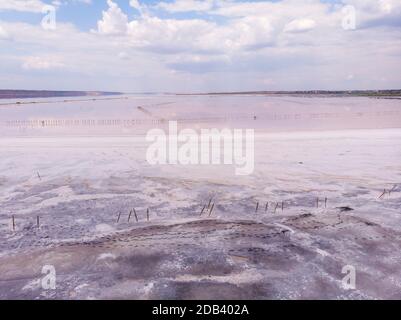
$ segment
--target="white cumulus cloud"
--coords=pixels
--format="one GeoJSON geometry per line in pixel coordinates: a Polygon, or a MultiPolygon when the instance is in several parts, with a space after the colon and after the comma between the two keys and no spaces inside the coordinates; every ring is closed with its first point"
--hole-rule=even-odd
{"type": "Polygon", "coordinates": [[[27,57],[23,58],[22,68],[25,70],[44,70],[59,69],[64,67],[64,65],[60,60],[59,58],[52,57],[48,56],[46,57],[31,56],[27,57]]]}
{"type": "Polygon", "coordinates": [[[25,12],[42,12],[43,7],[47,4],[39,0],[1,0],[0,3],[0,11],[7,10],[11,10],[25,12]]]}
{"type": "Polygon", "coordinates": [[[102,19],[98,23],[98,33],[109,35],[122,34],[126,32],[128,23],[128,18],[126,14],[122,11],[116,3],[111,0],[107,1],[109,7],[107,11],[103,11],[102,15],[102,19]]]}
{"type": "Polygon", "coordinates": [[[8,39],[9,37],[9,35],[5,28],[0,25],[0,40],[8,39]]]}
{"type": "Polygon", "coordinates": [[[172,12],[190,12],[195,11],[193,12],[206,11],[210,10],[213,8],[214,0],[176,0],[173,2],[162,2],[155,6],[158,8],[164,9],[165,11],[172,12]]]}
{"type": "Polygon", "coordinates": [[[310,31],[316,27],[316,23],[314,20],[310,19],[296,19],[287,24],[284,29],[285,32],[289,32],[293,33],[310,31]]]}

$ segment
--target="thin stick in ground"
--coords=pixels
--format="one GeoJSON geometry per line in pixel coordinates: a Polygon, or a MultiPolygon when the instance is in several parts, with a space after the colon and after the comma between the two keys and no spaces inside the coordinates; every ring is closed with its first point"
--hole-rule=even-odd
{"type": "Polygon", "coordinates": [[[121,212],[119,212],[117,220],[117,223],[121,222],[120,221],[121,216],[121,212]]]}
{"type": "Polygon", "coordinates": [[[201,211],[200,216],[202,216],[206,208],[206,205],[204,205],[201,211]]]}
{"type": "Polygon", "coordinates": [[[209,211],[212,201],[213,198],[210,198],[207,208],[209,211]]]}
{"type": "Polygon", "coordinates": [[[257,202],[255,213],[257,213],[259,208],[259,202],[257,202]]]}
{"type": "Polygon", "coordinates": [[[211,217],[215,204],[213,203],[210,210],[209,215],[209,217],[211,217]]]}

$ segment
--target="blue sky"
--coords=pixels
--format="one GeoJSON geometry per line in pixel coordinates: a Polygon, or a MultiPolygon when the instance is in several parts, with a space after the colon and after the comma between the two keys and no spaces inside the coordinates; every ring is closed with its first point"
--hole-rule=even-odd
{"type": "MultiPolygon", "coordinates": [[[[93,28],[96,24],[103,11],[108,9],[107,0],[93,0],[89,3],[85,3],[85,1],[70,1],[58,8],[57,13],[59,22],[73,22],[80,30],[87,31],[93,28]]],[[[36,12],[0,11],[0,18],[7,21],[24,21],[32,23],[39,23],[42,18],[42,13],[36,12]]],[[[208,15],[203,12],[190,11],[186,12],[170,13],[163,10],[157,10],[153,11],[160,17],[167,18],[183,19],[204,18],[219,20],[219,16],[208,15]]],[[[132,8],[129,4],[129,0],[113,0],[129,17],[133,18],[138,15],[138,11],[132,8]]],[[[154,0],[143,0],[139,3],[149,6],[155,6],[162,1],[154,0]]],[[[54,2],[50,0],[43,0],[42,2],[50,5],[54,2]]],[[[263,2],[263,0],[256,0],[254,1],[241,1],[244,2],[263,2]]],[[[166,0],[165,3],[174,3],[174,0],[166,0]]],[[[326,0],[325,2],[337,2],[334,0],[326,0]]],[[[270,2],[278,2],[278,0],[271,0],[270,2]]]]}
{"type": "Polygon", "coordinates": [[[109,90],[130,91],[195,91],[345,89],[380,89],[401,88],[401,2],[397,0],[286,0],[267,1],[223,0],[171,0],[167,1],[145,0],[0,0],[0,88],[109,90]],[[43,28],[42,20],[47,16],[41,11],[45,5],[53,5],[56,11],[54,28],[43,28]]]}

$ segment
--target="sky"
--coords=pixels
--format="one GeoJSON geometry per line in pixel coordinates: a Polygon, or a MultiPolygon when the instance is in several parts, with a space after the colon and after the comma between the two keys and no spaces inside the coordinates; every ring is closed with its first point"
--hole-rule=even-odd
{"type": "Polygon", "coordinates": [[[344,90],[367,89],[401,89],[401,0],[164,0],[0,0],[0,89],[90,90],[134,92],[207,92],[263,90],[344,90]]]}

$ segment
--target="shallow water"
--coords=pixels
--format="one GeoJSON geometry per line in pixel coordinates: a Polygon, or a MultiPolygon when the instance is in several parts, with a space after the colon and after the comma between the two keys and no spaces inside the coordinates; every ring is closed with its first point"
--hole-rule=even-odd
{"type": "Polygon", "coordinates": [[[273,96],[189,96],[160,95],[158,96],[125,96],[113,98],[106,97],[93,100],[72,99],[67,102],[55,98],[38,100],[34,103],[30,100],[23,100],[24,105],[11,104],[16,101],[4,101],[0,108],[0,133],[4,136],[44,136],[77,135],[90,136],[146,134],[149,129],[161,127],[166,128],[168,121],[177,121],[180,128],[253,128],[260,132],[314,131],[331,130],[401,128],[401,100],[393,99],[381,99],[361,97],[295,97],[273,96]]]}

